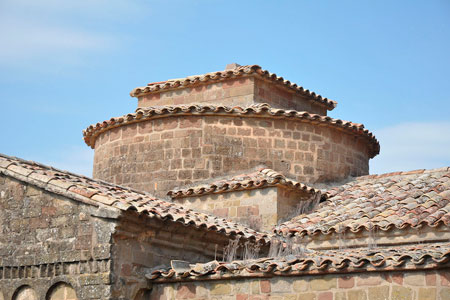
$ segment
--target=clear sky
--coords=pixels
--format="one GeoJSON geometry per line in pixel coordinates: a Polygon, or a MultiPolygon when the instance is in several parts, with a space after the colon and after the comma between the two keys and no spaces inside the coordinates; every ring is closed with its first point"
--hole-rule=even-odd
{"type": "Polygon", "coordinates": [[[376,135],[381,144],[381,154],[371,161],[371,173],[450,166],[450,1],[391,1],[244,1],[188,0],[184,1],[82,0],[73,1],[39,0],[0,0],[0,83],[1,121],[0,152],[40,162],[87,175],[91,174],[93,152],[82,141],[82,130],[91,124],[134,111],[136,107],[136,99],[129,96],[131,90],[146,83],[225,69],[226,63],[255,64],[339,103],[329,116],[363,124],[376,135]]]}

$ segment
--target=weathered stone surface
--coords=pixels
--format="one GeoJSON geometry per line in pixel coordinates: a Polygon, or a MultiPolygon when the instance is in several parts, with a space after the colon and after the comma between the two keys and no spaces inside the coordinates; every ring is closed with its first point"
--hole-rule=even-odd
{"type": "Polygon", "coordinates": [[[418,295],[418,299],[423,300],[436,300],[437,295],[436,290],[437,292],[436,288],[419,288],[418,295]]]}
{"type": "Polygon", "coordinates": [[[213,295],[226,295],[231,293],[231,284],[227,283],[215,283],[211,288],[210,292],[212,296],[213,295]]]}
{"type": "Polygon", "coordinates": [[[365,290],[350,290],[347,292],[348,300],[367,300],[367,295],[365,290]]]}
{"type": "Polygon", "coordinates": [[[335,299],[333,300],[347,300],[347,296],[346,292],[336,292],[335,295],[335,299]]]}
{"type": "Polygon", "coordinates": [[[391,295],[393,299],[404,300],[409,300],[413,299],[413,290],[410,288],[405,287],[401,286],[393,286],[391,295]]]}
{"type": "Polygon", "coordinates": [[[337,282],[337,279],[331,276],[327,276],[322,278],[317,278],[311,279],[310,284],[311,289],[314,291],[320,291],[329,290],[337,287],[336,280],[337,282]]]}
{"type": "Polygon", "coordinates": [[[390,286],[379,286],[377,287],[369,287],[368,290],[368,296],[369,300],[384,300],[389,299],[390,286]]]}
{"type": "Polygon", "coordinates": [[[248,170],[262,165],[291,176],[298,181],[306,183],[312,182],[338,180],[350,176],[363,175],[368,173],[368,147],[363,140],[355,140],[353,136],[342,131],[326,127],[316,130],[314,125],[299,121],[284,119],[264,119],[248,117],[243,118],[237,117],[225,118],[218,116],[168,116],[162,119],[145,120],[142,124],[155,130],[150,133],[139,132],[131,138],[127,133],[131,124],[101,133],[95,142],[94,177],[115,183],[154,193],[158,196],[164,196],[170,190],[176,187],[189,185],[222,176],[248,170]],[[109,131],[120,131],[120,138],[112,140],[109,131]],[[247,132],[251,135],[240,135],[247,132]]]}
{"type": "Polygon", "coordinates": [[[318,293],[318,300],[333,300],[333,293],[331,292],[320,292],[322,293],[318,293]]]}
{"type": "Polygon", "coordinates": [[[381,276],[377,275],[379,274],[372,275],[374,274],[367,274],[357,277],[357,286],[375,286],[381,284],[382,280],[381,276]]]}
{"type": "Polygon", "coordinates": [[[301,279],[295,280],[293,282],[293,290],[296,292],[304,292],[308,291],[309,287],[309,282],[305,279],[299,278],[301,279]]]}
{"type": "Polygon", "coordinates": [[[0,190],[4,195],[0,200],[0,233],[0,257],[6,254],[10,259],[0,259],[0,274],[4,274],[3,267],[21,270],[16,273],[0,279],[0,289],[4,294],[5,299],[9,299],[16,290],[18,282],[26,282],[30,289],[16,292],[31,300],[33,292],[38,299],[44,299],[51,290],[54,295],[49,299],[75,299],[75,294],[84,299],[109,297],[110,273],[110,263],[111,255],[110,250],[111,237],[115,227],[108,223],[91,217],[91,206],[51,193],[30,185],[0,175],[0,190]],[[56,287],[50,283],[64,282],[56,287]],[[80,219],[80,215],[86,216],[80,219]]]}
{"type": "Polygon", "coordinates": [[[288,293],[292,291],[292,281],[287,279],[278,278],[271,281],[271,288],[273,293],[288,293]]]}
{"type": "Polygon", "coordinates": [[[406,274],[404,277],[404,284],[415,286],[421,286],[425,285],[425,277],[421,274],[417,274],[414,273],[410,274],[406,274]]]}
{"type": "Polygon", "coordinates": [[[439,294],[439,298],[440,296],[439,300],[443,300],[450,299],[450,288],[441,288],[439,294]]]}
{"type": "Polygon", "coordinates": [[[316,300],[317,298],[315,293],[299,293],[298,295],[298,299],[311,300],[316,300]]]}

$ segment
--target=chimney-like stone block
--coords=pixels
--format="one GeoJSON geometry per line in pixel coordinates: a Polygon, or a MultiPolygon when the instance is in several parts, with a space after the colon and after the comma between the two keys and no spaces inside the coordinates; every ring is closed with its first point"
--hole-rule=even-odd
{"type": "Polygon", "coordinates": [[[173,201],[187,207],[208,213],[247,225],[256,230],[271,231],[274,226],[290,217],[297,209],[301,201],[309,201],[311,196],[303,192],[276,186],[249,190],[234,191],[216,194],[197,195],[190,197],[172,199],[173,201]]]}

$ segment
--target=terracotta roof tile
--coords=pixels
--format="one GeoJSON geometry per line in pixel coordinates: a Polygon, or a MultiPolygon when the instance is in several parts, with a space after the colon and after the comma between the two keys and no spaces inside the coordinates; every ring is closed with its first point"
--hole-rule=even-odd
{"type": "Polygon", "coordinates": [[[232,107],[220,105],[207,105],[203,104],[181,105],[142,108],[138,108],[135,113],[129,114],[92,125],[83,131],[84,139],[87,145],[94,147],[96,138],[101,132],[127,124],[135,123],[163,116],[178,115],[236,115],[240,117],[251,116],[263,116],[301,120],[307,122],[315,123],[341,129],[355,135],[359,135],[365,137],[369,140],[372,147],[370,154],[371,158],[378,154],[380,147],[378,142],[373,133],[364,128],[364,125],[338,119],[334,119],[328,116],[323,116],[306,112],[300,112],[293,110],[276,109],[265,103],[244,107],[236,106],[232,107]]]}
{"type": "Polygon", "coordinates": [[[448,266],[450,261],[450,243],[436,243],[430,244],[410,245],[376,249],[364,248],[353,248],[340,250],[308,251],[300,255],[289,255],[284,257],[266,258],[244,261],[236,261],[229,263],[215,261],[203,264],[191,265],[187,268],[179,270],[172,268],[154,270],[146,275],[149,280],[157,281],[213,280],[232,277],[270,277],[274,275],[285,276],[331,273],[336,272],[345,273],[389,270],[394,271],[410,269],[429,269],[441,266],[448,266]]]}
{"type": "Polygon", "coordinates": [[[0,173],[37,186],[46,190],[92,205],[99,206],[106,205],[121,210],[133,210],[147,215],[151,217],[170,220],[184,224],[215,231],[228,235],[239,235],[249,239],[265,239],[267,235],[248,228],[243,225],[232,222],[225,219],[198,212],[168,201],[158,199],[149,194],[113,184],[64,171],[30,161],[26,161],[21,159],[0,154],[0,173]]]}
{"type": "Polygon", "coordinates": [[[348,230],[356,232],[362,229],[378,228],[383,230],[387,230],[392,227],[403,228],[407,226],[414,227],[425,225],[434,227],[442,223],[449,226],[450,196],[450,168],[441,168],[435,170],[389,173],[389,174],[362,176],[346,184],[332,189],[327,192],[328,198],[325,202],[321,203],[315,212],[308,214],[302,214],[279,226],[275,229],[279,234],[290,235],[290,234],[311,235],[318,233],[326,234],[348,230]]]}
{"type": "Polygon", "coordinates": [[[227,80],[231,78],[235,78],[253,76],[257,76],[263,79],[272,81],[276,84],[280,85],[310,99],[316,103],[323,105],[329,110],[335,109],[337,102],[323,97],[283,78],[278,76],[275,74],[263,69],[257,65],[238,66],[237,68],[214,72],[207,73],[202,75],[194,75],[183,78],[166,80],[168,81],[150,83],[144,87],[138,87],[132,90],[129,94],[133,97],[138,97],[145,94],[149,94],[164,91],[188,87],[201,84],[217,82],[227,80]]]}
{"type": "Polygon", "coordinates": [[[311,197],[321,194],[322,191],[288,178],[282,174],[271,169],[263,168],[252,172],[233,176],[229,178],[218,180],[208,183],[186,188],[175,189],[168,192],[167,195],[173,198],[192,197],[210,194],[214,194],[244,190],[248,190],[280,185],[294,190],[303,191],[311,195],[311,197]]]}

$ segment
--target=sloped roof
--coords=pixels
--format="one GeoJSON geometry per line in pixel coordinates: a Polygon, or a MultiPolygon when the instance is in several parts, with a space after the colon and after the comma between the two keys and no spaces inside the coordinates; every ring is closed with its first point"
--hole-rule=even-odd
{"type": "Polygon", "coordinates": [[[225,219],[202,213],[186,208],[181,205],[158,199],[147,193],[141,192],[128,188],[64,171],[30,161],[26,161],[21,159],[0,154],[0,173],[16,179],[39,187],[53,193],[59,194],[64,196],[90,205],[99,206],[107,206],[126,211],[135,211],[149,216],[149,217],[181,223],[187,226],[193,226],[202,229],[210,230],[229,235],[240,235],[248,239],[264,239],[267,235],[255,231],[240,224],[228,221],[225,219]]]}
{"type": "Polygon", "coordinates": [[[138,87],[132,90],[129,94],[133,97],[138,97],[147,94],[162,92],[163,91],[184,88],[196,85],[212,83],[227,80],[231,78],[236,78],[254,75],[260,76],[264,79],[269,80],[279,85],[302,95],[316,103],[324,106],[329,110],[336,108],[337,102],[333,101],[306,89],[279,76],[266,70],[263,70],[259,65],[247,65],[231,69],[207,73],[202,75],[194,75],[183,78],[175,79],[170,79],[166,81],[150,83],[144,87],[138,87]]]}
{"type": "Polygon", "coordinates": [[[272,186],[282,186],[299,191],[302,191],[312,196],[321,194],[320,190],[290,179],[278,172],[271,169],[262,168],[253,172],[238,175],[204,184],[193,187],[183,188],[171,190],[167,193],[170,197],[175,198],[198,196],[209,194],[215,194],[235,191],[257,189],[272,186]]]}
{"type": "Polygon", "coordinates": [[[343,130],[349,133],[361,136],[367,138],[371,145],[370,157],[372,158],[379,153],[380,146],[373,133],[364,128],[365,125],[319,115],[306,112],[300,112],[293,110],[275,109],[268,104],[264,103],[262,104],[256,104],[245,107],[236,106],[232,107],[220,105],[204,104],[180,105],[154,107],[138,108],[135,113],[131,113],[120,117],[116,117],[90,126],[83,131],[84,140],[88,146],[94,147],[96,138],[100,133],[113,128],[128,124],[140,122],[158,117],[165,116],[198,115],[235,115],[240,117],[251,116],[263,116],[293,119],[324,125],[343,130]]]}
{"type": "Polygon", "coordinates": [[[178,271],[172,268],[156,270],[146,275],[148,279],[156,282],[161,281],[209,280],[245,277],[262,277],[320,274],[338,272],[342,273],[376,271],[387,270],[391,271],[413,269],[429,269],[441,266],[449,266],[450,258],[450,243],[436,243],[432,244],[422,244],[373,249],[365,248],[352,248],[340,250],[308,251],[298,256],[290,255],[284,257],[266,258],[244,261],[236,261],[229,263],[213,261],[209,263],[192,265],[186,270],[178,271]]]}
{"type": "Polygon", "coordinates": [[[349,183],[334,188],[327,192],[329,198],[319,206],[314,213],[300,215],[276,228],[277,233],[285,235],[297,234],[302,235],[326,234],[348,230],[355,232],[365,229],[376,229],[387,230],[393,227],[400,228],[411,227],[416,228],[424,225],[434,227],[441,224],[450,225],[450,167],[438,169],[391,173],[380,175],[371,175],[359,177],[349,183]]]}

